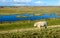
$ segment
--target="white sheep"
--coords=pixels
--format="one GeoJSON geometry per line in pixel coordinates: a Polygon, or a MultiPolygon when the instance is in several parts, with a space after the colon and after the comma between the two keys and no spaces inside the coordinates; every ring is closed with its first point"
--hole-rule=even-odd
{"type": "Polygon", "coordinates": [[[36,26],[40,29],[42,27],[48,28],[47,27],[47,22],[45,21],[39,21],[41,22],[37,22],[33,25],[36,26]]]}

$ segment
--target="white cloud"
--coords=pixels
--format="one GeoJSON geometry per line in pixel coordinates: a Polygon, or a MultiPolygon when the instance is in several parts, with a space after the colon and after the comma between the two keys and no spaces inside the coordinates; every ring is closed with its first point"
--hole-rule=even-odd
{"type": "Polygon", "coordinates": [[[13,6],[25,6],[25,4],[13,4],[13,6]]]}
{"type": "Polygon", "coordinates": [[[33,0],[14,0],[14,2],[31,2],[33,0]]]}
{"type": "Polygon", "coordinates": [[[36,1],[35,4],[40,4],[44,2],[38,1],[36,1]]]}

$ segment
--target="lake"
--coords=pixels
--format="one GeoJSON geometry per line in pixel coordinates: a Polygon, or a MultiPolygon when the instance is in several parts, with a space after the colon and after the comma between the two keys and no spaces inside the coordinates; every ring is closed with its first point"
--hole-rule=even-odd
{"type": "Polygon", "coordinates": [[[32,14],[14,14],[12,15],[0,15],[0,22],[5,22],[6,21],[10,22],[14,21],[27,20],[37,20],[49,18],[60,18],[60,16],[55,14],[49,14],[51,15],[46,14],[40,15],[40,16],[32,14]]]}

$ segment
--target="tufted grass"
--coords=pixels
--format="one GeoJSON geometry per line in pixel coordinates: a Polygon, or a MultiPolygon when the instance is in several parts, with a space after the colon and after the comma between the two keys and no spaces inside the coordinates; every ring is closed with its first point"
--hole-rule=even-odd
{"type": "Polygon", "coordinates": [[[0,33],[0,38],[60,38],[60,28],[56,27],[54,28],[50,28],[38,30],[27,30],[14,32],[10,33],[11,32],[5,33],[0,33]]]}

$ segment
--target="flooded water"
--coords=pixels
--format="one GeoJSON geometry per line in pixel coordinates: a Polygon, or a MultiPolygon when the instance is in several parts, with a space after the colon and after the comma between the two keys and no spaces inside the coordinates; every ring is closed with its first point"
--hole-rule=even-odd
{"type": "Polygon", "coordinates": [[[9,21],[9,22],[13,21],[26,20],[37,20],[49,18],[60,18],[60,16],[56,15],[57,14],[53,14],[47,15],[49,14],[44,14],[40,16],[37,16],[33,14],[15,14],[11,15],[0,15],[0,22],[9,21]]]}

